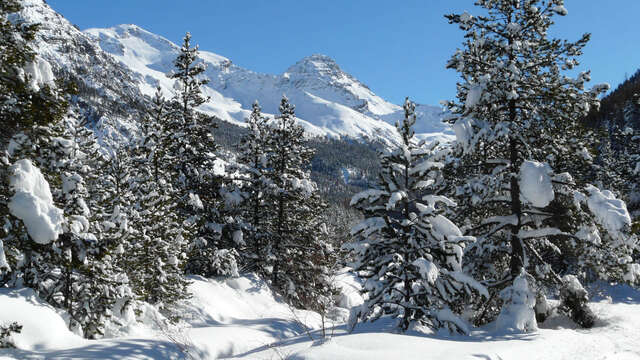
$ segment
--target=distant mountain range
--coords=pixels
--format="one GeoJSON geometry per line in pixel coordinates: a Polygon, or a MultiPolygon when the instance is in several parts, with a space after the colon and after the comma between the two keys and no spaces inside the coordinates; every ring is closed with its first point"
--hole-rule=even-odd
{"type": "MultiPolygon", "coordinates": [[[[330,137],[348,137],[389,143],[398,140],[393,124],[404,116],[402,107],[391,103],[374,94],[366,85],[343,71],[333,59],[323,55],[313,55],[303,58],[280,75],[263,74],[239,67],[225,57],[202,50],[199,55],[207,67],[205,74],[210,80],[204,91],[212,100],[200,109],[230,123],[241,124],[248,115],[255,100],[259,101],[266,114],[277,114],[280,98],[285,94],[296,107],[296,114],[309,135],[326,135],[330,137]]],[[[57,76],[71,77],[80,84],[81,90],[79,101],[81,110],[88,113],[99,125],[107,119],[117,131],[135,132],[137,113],[144,101],[144,95],[152,95],[159,85],[169,98],[173,90],[173,82],[165,76],[171,69],[180,47],[161,36],[149,32],[135,25],[121,25],[107,29],[89,29],[82,32],[41,0],[23,0],[24,8],[19,16],[28,22],[41,24],[35,48],[40,56],[51,64],[57,76]]],[[[423,138],[449,139],[453,134],[449,126],[441,122],[442,114],[440,107],[425,105],[417,105],[416,133],[423,138]]]]}
{"type": "MultiPolygon", "coordinates": [[[[283,74],[275,75],[257,73],[235,65],[228,58],[202,50],[199,55],[208,68],[205,74],[211,81],[204,91],[213,100],[201,109],[231,123],[242,123],[250,111],[252,102],[258,100],[266,113],[276,114],[281,97],[284,93],[296,107],[296,113],[308,133],[317,135],[340,136],[374,139],[380,138],[391,140],[395,138],[394,122],[403,116],[402,107],[386,101],[375,94],[365,85],[349,74],[345,73],[333,59],[323,55],[312,55],[302,59],[290,67],[283,74]]],[[[172,81],[164,75],[173,69],[173,62],[180,48],[165,38],[147,31],[135,25],[120,25],[109,29],[88,29],[85,34],[96,39],[102,50],[110,54],[129,68],[135,76],[136,83],[144,94],[151,95],[159,85],[169,96],[172,90],[172,81]]],[[[416,130],[422,137],[447,136],[451,131],[441,121],[441,111],[440,107],[420,105],[417,109],[418,118],[416,130]]]]}

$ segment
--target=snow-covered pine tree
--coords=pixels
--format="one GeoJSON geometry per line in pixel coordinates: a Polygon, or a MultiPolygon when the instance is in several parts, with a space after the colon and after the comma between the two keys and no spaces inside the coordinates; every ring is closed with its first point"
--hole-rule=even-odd
{"type": "MultiPolygon", "coordinates": [[[[74,306],[79,303],[72,290],[82,264],[72,264],[73,249],[77,247],[76,258],[83,258],[85,249],[91,242],[90,238],[73,238],[73,230],[79,230],[78,224],[87,224],[80,219],[87,208],[82,208],[84,194],[72,194],[64,189],[54,192],[56,202],[64,204],[65,210],[75,213],[64,222],[65,239],[59,238],[50,243],[40,244],[29,236],[20,220],[10,214],[7,206],[13,192],[9,184],[11,162],[25,158],[34,160],[54,185],[69,184],[71,171],[66,171],[72,159],[71,149],[73,142],[63,136],[66,129],[61,120],[68,110],[67,96],[73,87],[62,88],[61,83],[56,84],[50,65],[36,55],[29,43],[34,39],[38,26],[15,22],[9,19],[9,14],[19,11],[22,6],[18,1],[8,0],[0,3],[0,123],[4,124],[0,142],[4,151],[7,139],[14,137],[2,159],[0,166],[1,187],[0,192],[0,214],[5,225],[0,232],[0,239],[7,243],[7,249],[1,244],[3,262],[3,283],[13,285],[19,284],[32,287],[46,300],[58,307],[63,307],[62,299],[71,316],[75,315],[74,306]]],[[[76,176],[76,183],[83,181],[76,176]]]]}
{"type": "Polygon", "coordinates": [[[191,47],[191,35],[187,32],[179,54],[174,62],[175,70],[168,76],[175,81],[175,93],[169,104],[169,114],[164,130],[166,135],[163,139],[166,151],[165,161],[168,161],[175,188],[179,196],[179,209],[195,227],[194,235],[187,238],[188,246],[188,258],[186,268],[187,273],[211,276],[231,273],[236,265],[236,249],[227,249],[223,236],[228,219],[221,212],[224,205],[220,192],[225,185],[224,166],[215,154],[218,148],[213,136],[213,131],[216,127],[214,118],[198,111],[198,107],[210,100],[202,94],[201,86],[207,84],[208,80],[203,78],[204,64],[198,61],[198,46],[191,47]]]}
{"type": "Polygon", "coordinates": [[[265,196],[264,204],[267,209],[267,216],[260,225],[265,238],[267,256],[265,269],[270,273],[271,284],[287,301],[295,306],[322,311],[325,307],[332,292],[332,288],[328,282],[330,253],[334,250],[320,237],[320,214],[325,205],[319,196],[316,185],[310,178],[309,168],[313,150],[304,144],[304,130],[295,121],[294,107],[284,95],[279,108],[280,114],[269,127],[267,164],[265,168],[270,170],[265,175],[269,184],[268,192],[265,196]]]}
{"type": "Polygon", "coordinates": [[[60,124],[64,127],[61,138],[57,138],[57,143],[61,146],[66,157],[65,161],[60,161],[58,169],[61,181],[60,191],[54,191],[58,196],[67,220],[63,225],[64,232],[61,236],[59,257],[56,261],[61,268],[60,295],[54,296],[70,316],[70,328],[80,331],[86,338],[97,338],[103,336],[106,323],[109,319],[117,301],[126,302],[129,298],[130,290],[126,276],[122,276],[122,270],[112,261],[111,248],[100,242],[95,234],[100,230],[96,223],[101,218],[88,207],[91,203],[88,182],[95,180],[102,168],[100,158],[96,156],[98,145],[92,132],[74,118],[70,118],[60,124]]]}
{"type": "Polygon", "coordinates": [[[473,237],[463,236],[458,227],[442,215],[444,208],[455,205],[453,201],[437,193],[444,179],[441,172],[443,164],[433,159],[436,143],[426,145],[416,140],[412,128],[416,120],[414,104],[407,99],[404,104],[405,118],[395,124],[403,142],[396,148],[379,154],[382,169],[376,187],[356,194],[350,204],[362,212],[365,219],[351,230],[355,240],[347,246],[354,251],[354,268],[366,280],[363,289],[367,300],[355,315],[364,320],[376,320],[387,313],[396,318],[399,331],[405,331],[413,325],[425,325],[435,329],[446,328],[452,331],[464,333],[468,332],[468,326],[461,316],[468,298],[486,294],[484,287],[462,272],[463,250],[473,237]]]}
{"type": "Polygon", "coordinates": [[[187,287],[189,283],[183,276],[186,246],[183,235],[184,231],[183,219],[179,216],[175,199],[177,195],[172,183],[168,181],[166,172],[162,165],[164,150],[161,143],[162,133],[162,125],[166,116],[165,103],[159,88],[153,99],[150,114],[141,121],[141,135],[137,143],[132,148],[132,164],[137,170],[132,179],[132,190],[136,199],[134,206],[136,213],[131,222],[135,229],[130,241],[131,248],[126,257],[135,293],[140,300],[159,306],[162,312],[170,318],[174,318],[172,311],[176,302],[188,298],[187,287]]]}
{"type": "Polygon", "coordinates": [[[268,138],[270,134],[268,122],[268,118],[262,115],[258,101],[255,101],[252,107],[252,112],[246,120],[248,132],[241,140],[239,144],[237,162],[243,166],[242,171],[247,174],[247,179],[242,181],[240,188],[243,197],[242,212],[243,219],[249,224],[244,237],[247,246],[243,253],[243,263],[248,270],[257,272],[265,277],[268,273],[265,267],[268,256],[267,227],[264,223],[269,217],[266,213],[268,209],[265,203],[265,198],[269,187],[267,162],[270,151],[268,147],[269,142],[268,138]]]}
{"type": "Polygon", "coordinates": [[[599,158],[602,169],[600,179],[607,189],[616,190],[625,201],[633,218],[638,218],[640,214],[640,183],[639,179],[640,171],[640,135],[639,124],[635,124],[634,120],[640,116],[640,95],[635,94],[633,98],[625,103],[622,123],[610,123],[607,127],[608,136],[605,136],[605,143],[601,150],[599,158]]]}
{"type": "Polygon", "coordinates": [[[0,3],[0,122],[3,126],[3,130],[0,136],[0,145],[5,146],[7,141],[16,133],[32,125],[44,125],[61,118],[66,112],[67,102],[63,92],[57,90],[54,85],[50,65],[36,55],[30,44],[34,38],[38,28],[38,24],[25,24],[9,20],[9,15],[23,9],[19,0],[6,0],[0,3]]]}
{"type": "MultiPolygon", "coordinates": [[[[59,121],[67,111],[67,102],[64,96],[64,92],[58,91],[52,82],[52,76],[48,64],[37,58],[30,44],[34,38],[38,26],[21,23],[16,23],[9,20],[9,15],[21,10],[22,6],[20,2],[15,0],[9,0],[0,2],[0,123],[3,129],[0,135],[0,216],[10,222],[3,221],[4,224],[12,224],[16,219],[11,219],[7,205],[12,193],[8,183],[9,171],[11,164],[7,146],[9,139],[19,132],[28,129],[34,125],[42,125],[59,121]]],[[[17,234],[11,235],[11,228],[5,226],[0,229],[0,241],[12,238],[17,234]]],[[[2,249],[0,269],[5,269],[1,273],[3,278],[8,276],[9,264],[1,260],[5,257],[2,249]]],[[[0,249],[4,244],[0,243],[0,249]]]]}
{"type": "MultiPolygon", "coordinates": [[[[490,289],[492,301],[478,305],[477,323],[491,321],[500,312],[509,312],[510,299],[494,296],[527,273],[530,281],[518,281],[518,287],[502,294],[522,295],[522,285],[526,283],[530,292],[538,289],[536,309],[542,311],[546,288],[567,286],[561,275],[574,274],[584,279],[587,275],[634,282],[640,280],[637,266],[629,263],[634,244],[627,232],[629,218],[624,203],[571,175],[576,168],[587,168],[591,159],[578,121],[594,106],[598,106],[598,96],[609,86],[599,85],[586,92],[583,85],[590,79],[589,72],[582,72],[574,79],[563,75],[563,70],[572,69],[579,65],[577,58],[589,39],[588,33],[575,42],[548,38],[548,29],[553,23],[553,16],[568,14],[562,0],[480,0],[476,3],[485,15],[473,16],[468,13],[447,15],[447,19],[466,32],[463,47],[454,54],[446,66],[461,73],[462,80],[458,84],[457,101],[446,102],[457,139],[456,159],[450,163],[458,177],[455,192],[461,210],[455,218],[467,234],[478,238],[466,253],[468,269],[490,289]]],[[[581,319],[575,314],[584,314],[584,309],[573,309],[574,319],[587,327],[593,322],[587,316],[581,319]]]]}
{"type": "Polygon", "coordinates": [[[94,227],[95,217],[89,206],[90,202],[86,179],[95,176],[95,159],[92,152],[97,146],[88,131],[71,117],[64,121],[44,126],[36,126],[15,136],[11,141],[10,154],[14,160],[32,157],[51,187],[52,199],[62,209],[64,216],[59,237],[45,244],[37,243],[24,234],[24,230],[15,219],[9,219],[15,234],[8,243],[9,258],[14,262],[19,259],[11,277],[10,285],[22,284],[34,288],[41,297],[55,307],[67,310],[70,328],[89,338],[100,337],[104,332],[104,326],[110,317],[114,304],[126,293],[127,282],[119,276],[120,272],[112,263],[109,256],[95,235],[101,229],[94,227]]]}

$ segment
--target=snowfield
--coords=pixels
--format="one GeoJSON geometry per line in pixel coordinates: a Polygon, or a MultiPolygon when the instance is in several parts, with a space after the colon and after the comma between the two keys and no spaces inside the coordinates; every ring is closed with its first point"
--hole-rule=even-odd
{"type": "MultiPolygon", "coordinates": [[[[159,327],[152,319],[152,312],[148,312],[142,323],[122,325],[119,336],[98,340],[85,340],[69,331],[65,323],[65,315],[43,302],[29,289],[0,289],[0,322],[5,323],[16,321],[23,325],[22,333],[13,336],[18,349],[0,349],[0,359],[179,359],[184,358],[207,359],[229,358],[252,359],[469,359],[503,360],[556,359],[574,359],[623,360],[640,359],[640,291],[625,286],[605,287],[591,305],[599,320],[593,329],[579,329],[564,316],[556,316],[539,325],[539,331],[527,334],[497,332],[490,326],[473,331],[470,336],[454,336],[444,333],[426,335],[415,331],[402,335],[392,333],[391,321],[383,319],[373,323],[360,323],[351,334],[343,322],[328,321],[327,338],[322,341],[321,318],[317,313],[293,309],[277,299],[264,283],[253,275],[223,280],[213,280],[191,276],[193,297],[180,309],[185,323],[170,327],[159,327]]],[[[357,279],[343,273],[335,278],[342,291],[338,303],[343,306],[355,306],[360,303],[357,279]]],[[[332,312],[335,317],[345,321],[346,308],[332,312]]]]}

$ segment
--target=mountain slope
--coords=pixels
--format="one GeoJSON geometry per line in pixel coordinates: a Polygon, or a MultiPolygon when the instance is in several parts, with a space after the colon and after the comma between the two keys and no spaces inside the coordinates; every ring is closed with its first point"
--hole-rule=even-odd
{"type": "Polygon", "coordinates": [[[145,100],[143,95],[135,84],[135,74],[126,66],[101,50],[92,39],[76,28],[70,22],[50,8],[43,0],[22,0],[23,10],[14,16],[14,20],[41,24],[32,45],[38,57],[50,64],[56,78],[73,81],[78,85],[79,93],[73,100],[71,109],[75,116],[100,130],[96,133],[101,137],[107,136],[128,137],[137,131],[137,120],[141,117],[145,107],[145,100]]]}
{"type": "MultiPolygon", "coordinates": [[[[276,114],[281,96],[285,93],[296,107],[296,113],[308,133],[335,137],[345,136],[375,140],[381,138],[391,143],[397,139],[393,123],[403,116],[402,108],[377,96],[365,85],[341,69],[331,58],[321,55],[313,55],[300,60],[281,75],[260,74],[237,66],[228,59],[208,51],[201,51],[201,57],[207,68],[205,74],[211,81],[204,91],[213,100],[204,106],[203,110],[229,122],[242,123],[250,110],[252,102],[259,100],[264,111],[269,114],[276,114]]],[[[172,82],[164,75],[172,69],[172,61],[177,55],[179,47],[164,38],[151,33],[135,25],[121,25],[108,29],[91,29],[84,31],[98,43],[103,51],[107,52],[123,63],[135,73],[136,83],[143,93],[151,95],[157,86],[161,86],[168,97],[172,90],[172,82]]],[[[421,105],[417,109],[418,117],[416,131],[423,137],[446,138],[452,131],[440,121],[441,111],[437,107],[421,105]]]]}
{"type": "MultiPolygon", "coordinates": [[[[107,29],[91,29],[81,32],[62,16],[49,7],[43,0],[23,0],[24,10],[17,16],[28,22],[41,24],[34,47],[40,57],[49,62],[58,78],[69,78],[80,85],[80,96],[76,99],[74,109],[78,117],[87,119],[105,134],[113,136],[134,134],[137,130],[136,118],[140,118],[145,105],[144,95],[152,95],[157,86],[161,86],[168,97],[173,90],[173,82],[164,75],[173,69],[173,62],[180,48],[166,39],[133,25],[122,25],[107,29]]],[[[262,74],[234,65],[229,59],[207,51],[201,51],[201,59],[208,67],[205,74],[212,82],[203,90],[212,100],[201,109],[224,120],[241,125],[249,113],[253,102],[258,99],[267,114],[277,114],[281,95],[286,94],[295,105],[300,122],[311,135],[338,137],[347,136],[352,138],[393,143],[398,139],[393,124],[404,116],[402,108],[375,95],[367,86],[343,71],[331,58],[321,55],[313,55],[300,60],[280,75],[262,74]]],[[[423,138],[449,139],[452,134],[449,126],[442,123],[440,107],[418,105],[416,131],[423,138]]]]}

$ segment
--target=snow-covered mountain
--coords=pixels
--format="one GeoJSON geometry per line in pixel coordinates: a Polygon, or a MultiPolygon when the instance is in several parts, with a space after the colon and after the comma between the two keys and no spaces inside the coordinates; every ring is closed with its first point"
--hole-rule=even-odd
{"type": "MultiPolygon", "coordinates": [[[[276,114],[282,94],[286,94],[296,107],[296,113],[306,130],[312,134],[375,139],[379,137],[389,140],[396,138],[393,122],[403,117],[402,107],[388,102],[376,95],[365,85],[340,69],[333,59],[322,55],[314,55],[301,59],[280,75],[261,74],[238,66],[225,57],[202,50],[200,56],[207,66],[206,75],[211,81],[204,91],[213,100],[202,108],[226,121],[241,124],[250,111],[252,102],[259,100],[264,111],[270,114],[276,114]]],[[[89,29],[84,32],[93,37],[103,50],[118,59],[136,74],[136,83],[144,94],[151,95],[159,84],[169,96],[172,89],[172,82],[164,75],[173,69],[172,63],[179,51],[179,47],[165,38],[147,31],[135,25],[121,25],[108,29],[89,29]]],[[[418,111],[417,132],[427,136],[450,134],[448,127],[440,122],[441,110],[437,107],[420,105],[418,111]]]]}
{"type": "Polygon", "coordinates": [[[135,81],[135,73],[112,56],[102,51],[92,38],[79,30],[62,16],[54,11],[42,0],[23,0],[23,9],[19,14],[15,14],[15,20],[41,24],[33,45],[39,58],[49,64],[57,79],[70,80],[78,84],[79,94],[73,102],[72,109],[80,119],[86,119],[101,130],[98,134],[102,136],[111,132],[126,135],[137,131],[137,121],[142,115],[145,100],[135,81]]]}
{"type": "MultiPolygon", "coordinates": [[[[24,10],[18,15],[27,22],[42,24],[36,40],[35,49],[40,57],[50,63],[57,77],[70,78],[80,85],[80,94],[74,108],[80,116],[88,118],[105,132],[131,133],[136,131],[136,123],[144,107],[144,95],[152,95],[158,85],[169,97],[173,89],[173,82],[165,76],[172,69],[179,47],[161,36],[149,32],[135,25],[122,25],[107,29],[90,29],[82,32],[41,0],[23,0],[24,10]]],[[[296,107],[296,115],[309,134],[335,137],[346,136],[358,139],[381,140],[388,143],[398,140],[393,123],[403,117],[402,108],[383,99],[372,92],[367,86],[342,70],[331,58],[321,55],[312,55],[300,60],[280,75],[262,74],[237,66],[225,57],[201,50],[201,59],[207,66],[206,76],[211,80],[203,91],[212,99],[202,110],[232,123],[241,124],[250,112],[251,104],[257,99],[267,114],[276,114],[281,96],[285,93],[296,107]]],[[[449,138],[452,134],[449,126],[442,123],[440,107],[418,105],[416,131],[422,138],[449,138]]]]}

